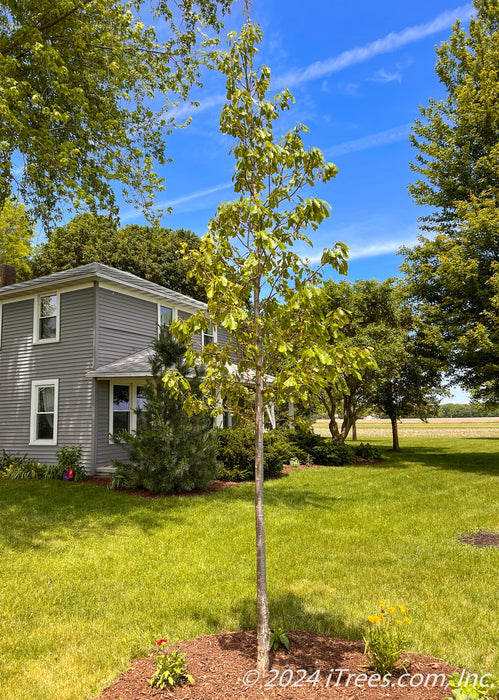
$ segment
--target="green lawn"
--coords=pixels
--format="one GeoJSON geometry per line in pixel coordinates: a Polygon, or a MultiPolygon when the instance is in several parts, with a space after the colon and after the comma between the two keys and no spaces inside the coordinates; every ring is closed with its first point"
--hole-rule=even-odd
{"type": "MultiPolygon", "coordinates": [[[[16,482],[0,480],[0,699],[5,700],[80,700],[98,695],[136,656],[145,655],[160,637],[186,638],[227,629],[255,628],[254,535],[252,485],[241,485],[211,496],[193,498],[139,499],[88,485],[57,482],[16,482]]],[[[457,542],[458,533],[499,528],[499,438],[455,439],[405,438],[401,455],[387,452],[383,465],[298,471],[266,485],[267,548],[271,617],[281,618],[287,628],[303,628],[329,635],[357,638],[366,615],[375,611],[380,599],[412,608],[412,648],[473,670],[499,673],[498,549],[475,549],[457,542]]],[[[387,446],[388,438],[373,438],[372,443],[387,446]]]]}

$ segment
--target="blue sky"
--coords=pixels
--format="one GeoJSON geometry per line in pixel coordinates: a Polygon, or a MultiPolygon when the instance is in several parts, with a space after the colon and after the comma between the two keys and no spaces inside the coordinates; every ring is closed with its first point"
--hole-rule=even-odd
{"type": "MultiPolygon", "coordinates": [[[[471,4],[460,4],[447,0],[422,0],[410,3],[390,0],[344,2],[321,0],[253,0],[254,20],[262,26],[264,37],[258,59],[271,68],[273,90],[289,87],[297,102],[276,128],[276,134],[282,135],[298,122],[308,125],[307,144],[321,149],[339,168],[338,176],[326,186],[317,187],[313,194],[330,202],[332,215],[312,236],[314,250],[306,252],[312,259],[340,239],[350,247],[349,279],[374,278],[382,280],[397,274],[401,259],[396,253],[401,245],[413,246],[418,234],[418,217],[425,213],[410,200],[406,186],[416,177],[408,165],[415,155],[407,137],[421,104],[427,104],[430,97],[439,99],[445,95],[435,73],[435,46],[448,38],[457,17],[466,25],[471,13],[471,4]]],[[[219,133],[219,117],[224,95],[224,78],[213,72],[204,76],[204,87],[191,95],[201,103],[197,110],[187,105],[178,107],[177,116],[192,117],[192,124],[169,137],[167,155],[173,160],[159,172],[166,178],[166,190],[157,197],[158,206],[173,208],[173,213],[163,218],[163,226],[188,229],[202,235],[219,202],[233,199],[231,183],[234,162],[229,154],[231,140],[219,133]]],[[[141,213],[124,204],[121,214],[122,223],[145,223],[141,213]]],[[[242,25],[241,3],[236,2],[231,16],[227,20],[225,29],[237,29],[242,25]]],[[[466,401],[464,393],[457,389],[453,400],[466,401]]]]}
{"type": "MultiPolygon", "coordinates": [[[[253,4],[254,18],[265,32],[258,59],[271,67],[274,89],[290,88],[297,102],[275,130],[283,133],[300,121],[308,126],[307,144],[318,147],[340,168],[337,177],[326,186],[317,187],[313,194],[327,200],[332,206],[331,216],[312,237],[315,248],[308,255],[320,257],[320,250],[340,240],[350,247],[349,279],[372,278],[384,279],[397,274],[401,258],[395,254],[401,245],[412,245],[416,240],[422,208],[413,204],[406,188],[415,176],[408,165],[415,155],[408,138],[411,124],[418,115],[418,105],[445,95],[435,73],[435,45],[448,38],[457,17],[467,24],[472,6],[437,0],[408,3],[386,1],[350,3],[346,2],[257,0],[253,4]]],[[[185,227],[202,235],[219,202],[232,199],[231,179],[234,163],[228,152],[232,142],[219,132],[218,125],[224,92],[223,78],[215,73],[206,74],[203,89],[192,94],[200,103],[200,108],[179,107],[178,114],[193,117],[190,126],[170,136],[167,155],[174,160],[161,171],[166,180],[166,190],[157,197],[158,205],[173,207],[173,213],[163,218],[163,224],[172,228],[185,227]]],[[[125,206],[122,211],[122,223],[143,223],[141,213],[125,206]]],[[[226,28],[238,28],[242,22],[240,3],[236,3],[226,28]]]]}

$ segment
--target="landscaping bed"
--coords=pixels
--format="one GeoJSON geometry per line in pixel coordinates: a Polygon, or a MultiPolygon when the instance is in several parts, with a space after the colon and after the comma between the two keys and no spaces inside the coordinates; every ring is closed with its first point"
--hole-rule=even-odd
{"type": "Polygon", "coordinates": [[[136,661],[130,669],[100,695],[98,700],[138,700],[142,698],[162,698],[202,700],[222,700],[242,698],[253,700],[257,698],[310,699],[318,700],[322,698],[384,700],[388,697],[394,700],[443,700],[451,695],[442,675],[433,685],[433,678],[441,674],[448,675],[457,669],[437,659],[408,653],[405,664],[410,677],[402,677],[403,671],[393,678],[389,687],[373,681],[369,684],[368,664],[361,642],[335,639],[303,631],[296,632],[297,638],[293,640],[290,652],[280,650],[271,654],[271,672],[261,681],[251,684],[253,677],[244,675],[255,668],[256,650],[256,634],[247,630],[200,637],[183,642],[180,646],[186,657],[189,672],[194,678],[194,685],[187,683],[172,690],[152,688],[148,684],[155,668],[152,657],[136,661]]]}

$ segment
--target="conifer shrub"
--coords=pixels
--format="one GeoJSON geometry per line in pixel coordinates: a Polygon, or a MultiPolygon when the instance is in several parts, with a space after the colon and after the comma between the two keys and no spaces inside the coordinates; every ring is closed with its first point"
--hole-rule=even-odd
{"type": "Polygon", "coordinates": [[[185,362],[185,346],[173,338],[166,327],[162,327],[158,338],[154,341],[151,359],[151,374],[143,390],[144,406],[137,410],[137,433],[122,432],[113,439],[127,449],[128,457],[126,461],[112,460],[117,472],[111,484],[137,488],[143,488],[155,493],[165,494],[196,489],[204,489],[217,478],[216,441],[209,416],[202,414],[189,416],[184,410],[183,405],[188,391],[198,395],[203,375],[200,368],[191,369],[185,362]],[[162,380],[167,369],[174,369],[186,379],[190,388],[180,390],[178,396],[170,396],[162,380]]]}

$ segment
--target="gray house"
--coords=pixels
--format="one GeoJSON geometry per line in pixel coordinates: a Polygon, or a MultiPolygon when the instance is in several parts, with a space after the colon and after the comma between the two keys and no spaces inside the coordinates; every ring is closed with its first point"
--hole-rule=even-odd
{"type": "MultiPolygon", "coordinates": [[[[110,458],[124,458],[123,448],[113,443],[112,435],[122,429],[134,429],[136,417],[134,409],[141,405],[143,387],[150,370],[149,360],[151,340],[156,336],[159,324],[169,324],[173,318],[184,318],[207,307],[204,303],[122,271],[96,263],[15,284],[15,270],[9,265],[0,265],[0,371],[2,399],[0,403],[0,449],[12,454],[26,455],[45,463],[55,463],[55,452],[63,445],[83,445],[83,463],[88,474],[107,474],[112,471],[110,458]]],[[[222,329],[215,329],[195,339],[201,344],[228,341],[227,333],[222,329]]]]}

